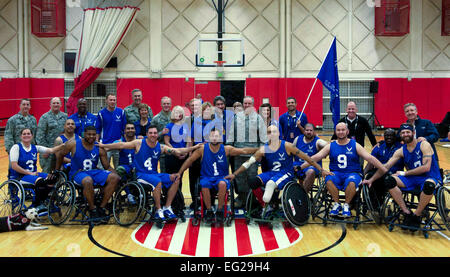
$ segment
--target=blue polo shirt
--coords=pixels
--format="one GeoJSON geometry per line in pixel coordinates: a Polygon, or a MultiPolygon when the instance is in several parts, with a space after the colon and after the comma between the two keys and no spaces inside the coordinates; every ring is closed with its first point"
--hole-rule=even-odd
{"type": "Polygon", "coordinates": [[[110,111],[106,108],[100,110],[97,116],[97,120],[96,125],[97,132],[100,136],[101,139],[104,144],[112,143],[116,140],[122,139],[123,131],[127,122],[126,117],[124,111],[120,108],[115,107],[114,111],[110,111]]]}
{"type": "Polygon", "coordinates": [[[304,127],[308,122],[307,117],[305,113],[301,114],[301,112],[297,111],[296,112],[295,116],[292,116],[287,112],[281,115],[279,119],[279,127],[281,134],[281,139],[292,143],[296,137],[302,134],[300,130],[297,126],[296,123],[299,118],[300,118],[301,123],[300,124],[304,127]]]}
{"type": "Polygon", "coordinates": [[[75,132],[78,136],[83,137],[85,127],[90,126],[95,126],[96,124],[97,118],[94,114],[87,112],[86,116],[82,116],[77,113],[76,113],[72,115],[67,119],[70,119],[74,120],[76,128],[75,127],[75,132]]]}

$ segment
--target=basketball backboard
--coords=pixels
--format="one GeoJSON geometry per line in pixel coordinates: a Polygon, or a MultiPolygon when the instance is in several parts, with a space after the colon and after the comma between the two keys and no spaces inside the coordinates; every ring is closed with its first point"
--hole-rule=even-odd
{"type": "Polygon", "coordinates": [[[225,67],[241,67],[245,65],[245,59],[243,43],[243,38],[199,38],[197,41],[196,66],[199,67],[218,67],[217,61],[226,61],[223,65],[225,67]],[[220,49],[220,44],[222,48],[220,49]]]}

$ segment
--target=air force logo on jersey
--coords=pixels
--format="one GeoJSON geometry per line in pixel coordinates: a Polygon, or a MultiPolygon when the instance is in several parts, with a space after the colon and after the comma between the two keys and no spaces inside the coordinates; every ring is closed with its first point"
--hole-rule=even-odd
{"type": "Polygon", "coordinates": [[[421,152],[420,150],[416,151],[415,154],[416,154],[418,159],[421,159],[421,155],[422,157],[421,152]]]}
{"type": "Polygon", "coordinates": [[[346,154],[348,154],[352,155],[353,153],[352,149],[353,151],[352,147],[346,147],[347,151],[346,154]]]}
{"type": "Polygon", "coordinates": [[[299,242],[303,237],[302,231],[288,223],[275,224],[271,230],[266,224],[251,224],[247,225],[244,218],[236,218],[231,224],[231,226],[219,226],[213,227],[202,223],[197,226],[192,225],[191,219],[184,222],[180,220],[166,223],[162,229],[157,227],[152,223],[144,223],[138,226],[131,235],[131,239],[137,244],[143,247],[160,252],[169,253],[174,255],[196,257],[234,257],[260,255],[269,252],[278,251],[289,247],[299,242]]]}
{"type": "Polygon", "coordinates": [[[221,155],[216,156],[218,157],[218,162],[221,163],[225,162],[223,158],[225,156],[221,155]]]}
{"type": "Polygon", "coordinates": [[[279,159],[280,161],[284,161],[286,158],[285,157],[285,153],[278,153],[279,155],[279,159]]]}
{"type": "Polygon", "coordinates": [[[30,153],[32,154],[32,158],[33,160],[37,160],[37,153],[30,153]]]}
{"type": "Polygon", "coordinates": [[[121,119],[121,115],[116,115],[116,122],[121,122],[122,120],[121,119]]]}
{"type": "Polygon", "coordinates": [[[158,159],[158,153],[160,152],[156,151],[153,151],[153,155],[154,154],[152,158],[157,159],[158,159]]]}

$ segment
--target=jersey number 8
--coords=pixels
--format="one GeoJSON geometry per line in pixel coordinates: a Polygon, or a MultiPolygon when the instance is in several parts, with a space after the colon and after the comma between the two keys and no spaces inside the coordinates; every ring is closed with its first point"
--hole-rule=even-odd
{"type": "Polygon", "coordinates": [[[83,170],[91,170],[93,165],[92,160],[88,159],[85,159],[83,162],[83,170]]]}

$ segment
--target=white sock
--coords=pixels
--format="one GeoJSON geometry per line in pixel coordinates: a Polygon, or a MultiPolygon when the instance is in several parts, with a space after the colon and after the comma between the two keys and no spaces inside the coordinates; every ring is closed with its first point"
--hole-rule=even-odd
{"type": "Polygon", "coordinates": [[[163,210],[161,208],[157,210],[157,213],[161,216],[163,216],[163,210]]]}

